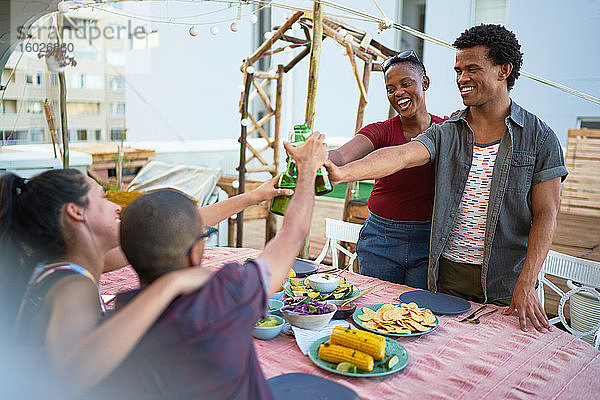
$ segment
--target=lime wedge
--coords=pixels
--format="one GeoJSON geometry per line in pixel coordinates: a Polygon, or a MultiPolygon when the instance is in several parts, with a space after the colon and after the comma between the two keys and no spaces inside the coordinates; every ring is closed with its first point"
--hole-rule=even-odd
{"type": "Polygon", "coordinates": [[[389,357],[384,364],[384,367],[389,370],[390,369],[394,367],[399,361],[399,357],[397,355],[393,355],[389,357]]]}
{"type": "Polygon", "coordinates": [[[342,372],[352,373],[356,373],[358,372],[358,368],[353,364],[348,362],[341,362],[336,366],[336,370],[342,372]]]}

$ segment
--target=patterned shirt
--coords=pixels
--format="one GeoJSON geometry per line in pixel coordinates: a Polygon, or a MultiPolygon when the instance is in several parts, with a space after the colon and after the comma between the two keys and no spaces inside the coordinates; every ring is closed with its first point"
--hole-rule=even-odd
{"type": "Polygon", "coordinates": [[[474,144],[473,159],[455,222],[452,228],[445,248],[442,254],[445,258],[456,262],[482,265],[483,260],[486,222],[491,183],[494,165],[500,142],[499,141],[486,145],[474,144]]]}
{"type": "MultiPolygon", "coordinates": [[[[266,309],[266,291],[270,277],[267,263],[260,259],[250,261],[243,265],[236,263],[224,265],[200,290],[175,299],[128,357],[96,390],[104,398],[153,399],[273,399],[272,394],[260,367],[250,331],[266,309]]],[[[117,295],[118,307],[123,296],[131,297],[131,292],[117,295]]],[[[133,292],[139,293],[143,288],[133,292]]]]}

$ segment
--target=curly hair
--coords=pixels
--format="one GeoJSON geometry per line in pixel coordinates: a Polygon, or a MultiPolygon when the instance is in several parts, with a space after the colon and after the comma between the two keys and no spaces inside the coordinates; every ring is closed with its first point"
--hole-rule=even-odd
{"type": "Polygon", "coordinates": [[[523,55],[520,51],[521,47],[514,33],[501,25],[487,24],[483,24],[466,29],[452,44],[458,49],[462,49],[469,48],[481,45],[488,48],[488,58],[496,65],[500,65],[506,63],[511,63],[513,68],[511,73],[507,78],[507,84],[508,90],[511,90],[520,74],[520,70],[523,60],[523,55]]]}

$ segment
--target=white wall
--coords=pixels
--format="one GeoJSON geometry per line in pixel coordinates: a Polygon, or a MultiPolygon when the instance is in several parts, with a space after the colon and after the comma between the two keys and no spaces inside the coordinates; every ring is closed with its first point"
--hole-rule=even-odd
{"type": "MultiPolygon", "coordinates": [[[[241,75],[239,69],[242,59],[252,53],[252,27],[245,15],[239,23],[240,30],[233,34],[229,29],[229,22],[217,24],[221,32],[215,37],[209,33],[209,26],[199,26],[200,34],[194,38],[189,35],[187,26],[152,24],[152,28],[160,31],[160,46],[147,51],[138,50],[127,52],[127,79],[143,97],[143,100],[128,85],[127,90],[127,119],[129,140],[176,140],[183,138],[187,140],[237,138],[240,132],[238,106],[241,75]]],[[[354,130],[359,93],[347,56],[342,55],[342,47],[329,38],[323,42],[317,98],[316,128],[330,135],[352,137],[354,130]]],[[[290,125],[304,121],[309,55],[285,76],[282,125],[284,135],[290,125]]],[[[374,72],[371,77],[365,123],[386,119],[388,108],[381,72],[374,72]]],[[[193,15],[223,8],[223,5],[207,2],[188,4],[180,2],[169,2],[169,15],[193,15]]],[[[376,24],[347,20],[353,25],[370,31],[376,39],[390,48],[394,48],[395,32],[387,31],[378,35],[376,24]]],[[[150,10],[148,5],[136,3],[126,5],[126,10],[139,15],[151,13],[165,17],[167,11],[164,4],[155,5],[150,10]]],[[[380,15],[371,2],[354,0],[343,2],[347,6],[357,8],[374,15],[380,15]]],[[[291,54],[281,53],[272,57],[273,68],[279,63],[286,64],[299,50],[291,54]]],[[[289,11],[273,8],[272,25],[280,25],[289,11]]],[[[392,18],[397,11],[395,1],[380,2],[386,14],[392,18]]],[[[233,18],[236,8],[232,8],[205,20],[216,20],[233,18]]],[[[361,75],[363,63],[357,59],[361,75]]],[[[245,6],[242,14],[247,14],[250,8],[245,6]]]]}
{"type": "MultiPolygon", "coordinates": [[[[600,98],[600,2],[587,0],[557,1],[531,0],[527,1],[509,1],[507,27],[516,34],[524,54],[523,70],[600,98]]],[[[600,116],[600,106],[521,76],[517,81],[511,95],[514,100],[549,124],[558,135],[562,143],[566,144],[568,129],[577,128],[577,117],[590,116],[600,116]]],[[[428,103],[432,112],[444,114],[462,107],[452,68],[454,64],[454,51],[426,42],[424,61],[432,81],[432,87],[428,94],[428,103]]],[[[429,0],[427,4],[426,32],[452,43],[459,34],[469,27],[471,19],[471,0],[457,0],[450,2],[442,0],[429,0]]]]}

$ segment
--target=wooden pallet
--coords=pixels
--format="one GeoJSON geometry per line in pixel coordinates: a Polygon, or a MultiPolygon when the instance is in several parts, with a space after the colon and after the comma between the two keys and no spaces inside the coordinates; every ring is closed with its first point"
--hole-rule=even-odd
{"type": "MultiPolygon", "coordinates": [[[[117,183],[117,176],[116,172],[118,152],[118,144],[116,143],[105,143],[78,145],[72,145],[70,149],[92,155],[92,164],[88,168],[88,173],[95,179],[100,181],[106,185],[113,186],[117,183]]],[[[138,149],[124,145],[123,170],[122,180],[124,184],[129,183],[137,174],[141,168],[147,164],[156,154],[154,150],[138,149]]]]}
{"type": "Polygon", "coordinates": [[[584,129],[571,129],[568,134],[566,165],[569,175],[563,184],[560,211],[569,214],[596,217],[600,217],[600,130],[584,129]]]}

